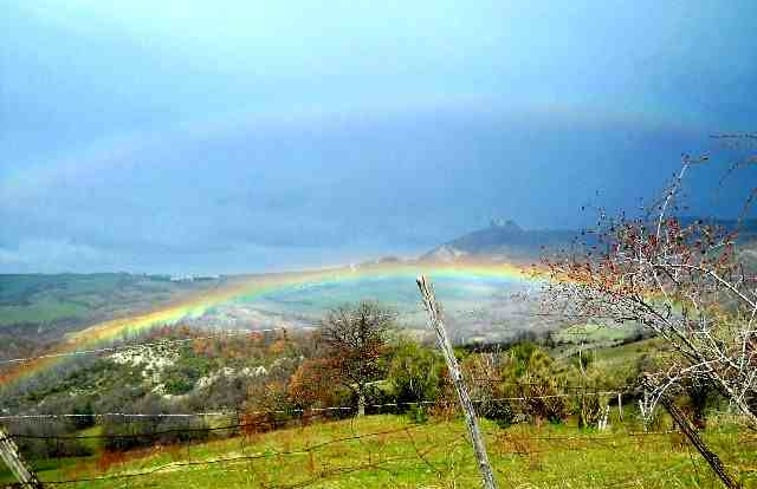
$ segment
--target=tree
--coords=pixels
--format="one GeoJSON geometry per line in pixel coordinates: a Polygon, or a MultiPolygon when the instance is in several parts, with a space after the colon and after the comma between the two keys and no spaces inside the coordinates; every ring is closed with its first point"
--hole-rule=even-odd
{"type": "Polygon", "coordinates": [[[408,403],[428,401],[433,401],[437,399],[445,370],[444,360],[434,351],[408,339],[403,339],[393,348],[387,376],[397,403],[408,403]]]}
{"type": "MultiPolygon", "coordinates": [[[[329,358],[315,358],[304,360],[289,379],[288,394],[291,401],[297,408],[302,409],[322,408],[341,405],[349,394],[342,386],[335,386],[333,380],[334,369],[329,358]]],[[[329,414],[341,414],[337,411],[329,414]]]]}
{"type": "Polygon", "coordinates": [[[522,397],[524,413],[539,420],[545,419],[551,422],[558,423],[563,421],[569,414],[565,399],[559,395],[565,389],[566,379],[556,370],[554,359],[546,352],[533,343],[527,341],[516,344],[506,352],[506,360],[502,366],[502,378],[506,388],[504,393],[506,397],[522,397]]]}
{"type": "MultiPolygon", "coordinates": [[[[553,279],[548,286],[550,298],[571,315],[584,316],[616,323],[633,322],[643,325],[664,341],[667,352],[657,371],[644,373],[643,387],[652,394],[653,403],[661,401],[672,415],[679,412],[670,395],[682,392],[687,384],[712,387],[741,412],[750,427],[757,430],[757,277],[743,263],[736,252],[738,227],[729,229],[715,221],[685,219],[679,216],[682,183],[691,166],[707,163],[709,157],[694,158],[684,155],[679,171],[646,215],[636,218],[600,216],[598,228],[577,252],[563,255],[546,261],[553,279]]],[[[755,187],[746,199],[741,222],[757,192],[755,187]]],[[[710,460],[714,455],[708,450],[699,450],[717,472],[718,463],[710,460]]],[[[688,428],[688,420],[681,419],[679,425],[688,428]]],[[[757,163],[757,159],[750,157],[742,161],[757,163]]],[[[687,436],[696,437],[696,433],[688,429],[687,436]]]]}
{"type": "Polygon", "coordinates": [[[358,403],[358,416],[365,415],[366,390],[370,383],[378,379],[382,373],[381,358],[387,344],[387,334],[394,320],[394,313],[375,302],[363,301],[354,306],[346,305],[330,310],[322,321],[322,336],[327,346],[327,357],[337,376],[338,381],[348,388],[356,395],[358,403]]]}
{"type": "Polygon", "coordinates": [[[601,218],[594,243],[581,252],[560,257],[547,263],[554,279],[549,286],[552,298],[560,301],[571,313],[620,323],[631,321],[641,324],[663,339],[672,351],[664,368],[653,376],[656,398],[691,381],[712,386],[742,412],[753,426],[757,425],[757,277],[743,266],[734,250],[738,231],[701,220],[685,220],[675,215],[678,208],[675,202],[687,171],[693,165],[705,162],[706,158],[694,159],[684,156],[681,168],[656,205],[654,218],[601,218]]]}

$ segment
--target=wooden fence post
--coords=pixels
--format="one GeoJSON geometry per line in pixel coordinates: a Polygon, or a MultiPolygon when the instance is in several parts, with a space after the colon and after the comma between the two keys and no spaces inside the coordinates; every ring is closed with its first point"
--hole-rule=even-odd
{"type": "MultiPolygon", "coordinates": [[[[695,426],[688,420],[684,414],[667,394],[663,392],[659,397],[659,401],[671,416],[673,420],[710,466],[713,471],[728,489],[741,489],[741,487],[727,472],[722,462],[716,454],[710,450],[704,441],[699,435],[695,426]]],[[[644,389],[645,395],[647,391],[653,391],[654,385],[649,374],[645,374],[641,380],[641,384],[644,389]]]]}
{"type": "Polygon", "coordinates": [[[18,451],[18,447],[2,426],[0,426],[0,456],[19,482],[22,488],[42,489],[42,484],[32,469],[27,465],[18,451]]]}
{"type": "Polygon", "coordinates": [[[727,488],[732,489],[739,489],[742,487],[730,477],[718,456],[713,452],[709,448],[704,441],[699,435],[693,424],[688,420],[684,414],[667,395],[663,394],[660,401],[684,434],[699,452],[727,488]]]}
{"type": "Polygon", "coordinates": [[[465,416],[466,425],[469,433],[483,481],[484,489],[496,489],[497,485],[488,458],[483,438],[479,428],[473,404],[470,398],[456,358],[445,330],[440,307],[435,298],[432,286],[425,276],[421,275],[416,280],[421,294],[424,306],[428,314],[428,323],[436,332],[438,344],[445,358],[451,378],[458,394],[461,406],[465,416]]]}
{"type": "Polygon", "coordinates": [[[619,416],[619,419],[622,423],[623,419],[623,414],[622,397],[622,393],[618,391],[617,395],[617,399],[619,416]]]}

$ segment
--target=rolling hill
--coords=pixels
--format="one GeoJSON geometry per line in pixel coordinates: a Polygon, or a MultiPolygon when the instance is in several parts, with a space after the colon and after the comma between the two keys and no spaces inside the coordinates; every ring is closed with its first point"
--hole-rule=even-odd
{"type": "Polygon", "coordinates": [[[543,252],[557,249],[569,245],[572,239],[576,236],[577,232],[572,230],[527,230],[522,228],[512,220],[493,220],[489,227],[471,232],[440,245],[422,256],[420,260],[439,261],[452,261],[467,257],[486,257],[492,259],[517,263],[530,263],[538,259],[543,252]]]}
{"type": "MultiPolygon", "coordinates": [[[[420,260],[450,262],[468,258],[486,258],[491,260],[522,264],[530,264],[536,262],[543,256],[572,246],[576,238],[581,234],[581,230],[569,230],[545,229],[531,230],[520,227],[515,221],[496,219],[491,221],[489,227],[473,231],[443,243],[421,256],[420,260]]],[[[757,266],[757,219],[747,219],[740,222],[732,219],[714,219],[707,222],[730,231],[738,230],[737,242],[742,256],[749,265],[757,266]]],[[[686,217],[681,219],[683,225],[690,224],[700,218],[694,217],[686,217]]]]}

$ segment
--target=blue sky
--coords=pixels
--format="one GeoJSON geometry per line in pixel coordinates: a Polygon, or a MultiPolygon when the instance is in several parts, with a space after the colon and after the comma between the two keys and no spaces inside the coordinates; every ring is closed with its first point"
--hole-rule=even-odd
{"type": "Polygon", "coordinates": [[[681,152],[712,151],[714,164],[697,172],[690,184],[695,212],[733,215],[754,174],[734,180],[728,192],[714,192],[714,185],[733,154],[718,147],[707,136],[713,132],[754,130],[757,119],[757,63],[751,53],[757,52],[757,5],[753,1],[705,2],[490,2],[126,1],[3,1],[0,23],[0,272],[114,271],[220,273],[287,269],[340,263],[386,254],[414,254],[487,223],[494,216],[516,219],[523,227],[579,227],[592,217],[578,211],[586,203],[629,209],[648,199],[677,166],[681,152]]]}

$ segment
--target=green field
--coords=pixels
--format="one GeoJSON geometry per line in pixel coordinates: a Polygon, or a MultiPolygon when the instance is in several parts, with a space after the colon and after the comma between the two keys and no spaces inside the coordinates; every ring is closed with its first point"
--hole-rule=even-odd
{"type": "MultiPolygon", "coordinates": [[[[94,488],[195,488],[222,487],[226,489],[255,487],[376,488],[388,487],[479,488],[479,479],[462,421],[431,420],[424,424],[413,424],[405,416],[377,415],[364,418],[325,423],[215,441],[202,444],[154,447],[148,450],[131,452],[122,457],[92,457],[85,459],[67,459],[61,463],[64,468],[52,469],[53,463],[39,462],[41,479],[48,481],[90,479],[57,487],[94,488]]],[[[503,430],[485,420],[483,425],[490,457],[501,487],[536,488],[566,487],[577,488],[631,487],[640,488],[721,488],[697,453],[676,433],[665,432],[645,434],[626,431],[634,425],[615,425],[603,432],[580,431],[570,425],[517,425],[503,430]]],[[[757,487],[757,438],[730,425],[713,425],[705,435],[712,448],[720,454],[729,470],[747,487],[757,487]]]]}
{"type": "Polygon", "coordinates": [[[60,274],[56,275],[26,274],[13,275],[0,274],[0,328],[16,325],[34,325],[39,330],[58,330],[62,332],[87,326],[96,321],[127,315],[131,313],[148,310],[176,299],[217,285],[219,280],[203,280],[191,282],[175,282],[164,276],[133,275],[122,273],[103,273],[99,274],[60,274]]]}
{"type": "MultiPolygon", "coordinates": [[[[0,358],[29,355],[35,348],[27,344],[51,344],[69,332],[80,330],[98,322],[151,311],[237,280],[250,280],[254,277],[232,277],[186,281],[173,281],[164,276],[152,276],[121,273],[98,274],[20,275],[0,275],[0,339],[9,339],[0,345],[0,358]]],[[[316,324],[327,309],[363,299],[377,299],[397,312],[403,328],[421,333],[425,328],[425,317],[418,301],[418,294],[412,277],[387,276],[363,277],[358,280],[326,282],[273,290],[265,294],[231,299],[207,310],[201,317],[192,319],[195,325],[216,328],[220,324],[231,324],[235,327],[253,326],[257,329],[286,326],[295,329],[316,324]]],[[[435,281],[440,299],[444,301],[451,336],[456,343],[509,341],[520,333],[541,334],[560,326],[560,320],[532,316],[538,304],[535,298],[514,300],[510,294],[524,290],[528,283],[502,278],[441,276],[435,281]]],[[[623,337],[624,332],[602,333],[623,337]]]]}
{"type": "MultiPolygon", "coordinates": [[[[476,465],[461,420],[433,417],[418,425],[406,415],[381,415],[315,424],[202,442],[161,444],[151,437],[128,452],[106,452],[101,437],[106,426],[102,420],[88,429],[62,428],[57,431],[33,423],[26,437],[49,437],[41,442],[57,443],[56,436],[81,438],[83,450],[75,452],[29,450],[40,458],[55,453],[93,453],[82,457],[31,460],[43,480],[55,487],[90,488],[182,488],[313,487],[324,488],[381,487],[480,488],[476,465]]],[[[201,410],[256,409],[244,403],[259,400],[253,387],[275,388],[283,378],[291,385],[304,354],[317,358],[310,348],[311,337],[305,333],[280,339],[203,342],[198,350],[186,345],[172,351],[178,358],[159,376],[144,376],[143,365],[120,364],[106,358],[37,380],[33,390],[19,388],[16,397],[4,397],[4,407],[13,406],[13,412],[185,412],[201,410]],[[250,378],[241,384],[221,383],[216,390],[201,389],[197,381],[231,366],[238,370],[264,366],[273,373],[250,378]],[[157,384],[180,385],[188,389],[166,390],[167,394],[152,395],[157,384]]],[[[664,431],[671,423],[663,419],[656,433],[643,434],[630,401],[625,410],[625,423],[613,408],[608,431],[578,430],[574,407],[562,417],[564,424],[537,423],[545,417],[530,416],[531,423],[502,428],[487,419],[482,421],[491,460],[502,488],[591,488],[614,487],[657,488],[721,488],[696,451],[677,433],[664,431]]],[[[625,389],[638,375],[639,363],[662,352],[658,339],[627,342],[637,334],[635,328],[606,328],[593,325],[569,325],[545,340],[541,354],[522,360],[533,380],[559,378],[568,385],[579,385],[592,389],[625,389]],[[579,349],[587,362],[581,378],[575,364],[579,349]]],[[[0,312],[16,311],[23,316],[12,320],[24,322],[23,314],[73,318],[82,306],[87,314],[112,314],[120,307],[144,307],[153,295],[161,300],[209,285],[176,285],[167,280],[114,275],[23,279],[3,292],[0,312]],[[112,305],[106,300],[109,293],[122,298],[112,305]],[[92,291],[109,284],[99,295],[92,291]]],[[[396,283],[384,279],[360,282],[353,288],[332,286],[304,288],[214,308],[207,319],[212,321],[215,315],[240,319],[257,307],[276,315],[290,309],[303,316],[314,315],[330,302],[395,288],[396,283]]],[[[475,330],[478,322],[494,324],[493,315],[507,322],[495,326],[509,333],[528,326],[522,310],[496,306],[509,300],[498,292],[497,284],[459,282],[449,289],[460,297],[449,297],[451,323],[487,337],[488,329],[475,330]],[[487,313],[465,308],[480,301],[487,313]]],[[[703,436],[745,488],[757,486],[757,436],[718,416],[712,417],[703,436]]],[[[474,374],[481,358],[474,350],[459,349],[462,365],[474,374]]],[[[382,382],[388,402],[396,401],[389,370],[382,382]]],[[[407,318],[411,302],[410,292],[394,297],[407,318]]],[[[387,362],[404,351],[396,344],[385,353],[387,362]]],[[[512,380],[504,369],[496,378],[507,386],[512,380]]],[[[13,480],[0,468],[0,486],[13,480]]],[[[443,399],[438,392],[413,399],[443,399]]],[[[713,402],[711,410],[724,409],[723,403],[713,402]]],[[[417,358],[422,354],[428,346],[417,345],[417,358]]],[[[211,427],[218,428],[219,418],[210,418],[211,427]]],[[[127,436],[140,436],[126,426],[127,436]]]]}

